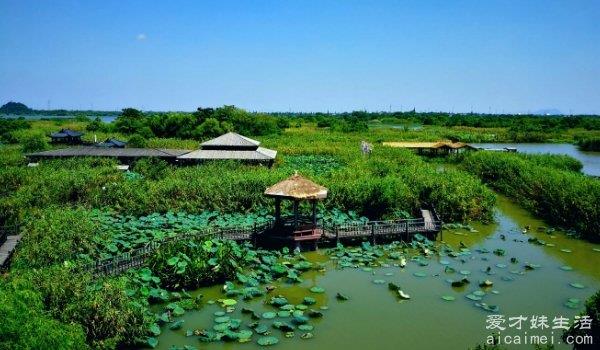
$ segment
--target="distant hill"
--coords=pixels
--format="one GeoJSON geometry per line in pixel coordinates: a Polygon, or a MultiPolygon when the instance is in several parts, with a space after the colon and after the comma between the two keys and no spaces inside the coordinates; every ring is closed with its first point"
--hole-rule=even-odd
{"type": "Polygon", "coordinates": [[[24,114],[28,114],[32,112],[32,110],[24,104],[22,103],[16,102],[12,102],[12,101],[7,103],[0,107],[0,114],[9,114],[7,115],[14,114],[19,115],[24,114]]]}

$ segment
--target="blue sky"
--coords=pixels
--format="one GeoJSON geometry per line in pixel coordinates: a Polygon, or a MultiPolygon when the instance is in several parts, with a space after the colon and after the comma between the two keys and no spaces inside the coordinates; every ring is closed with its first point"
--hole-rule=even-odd
{"type": "Polygon", "coordinates": [[[0,104],[11,100],[23,102],[34,108],[117,109],[129,106],[150,110],[193,110],[197,107],[233,104],[250,110],[273,111],[298,111],[405,110],[438,111],[523,112],[554,108],[566,113],[600,113],[600,1],[571,0],[459,1],[307,1],[61,1],[0,0],[0,104]]]}

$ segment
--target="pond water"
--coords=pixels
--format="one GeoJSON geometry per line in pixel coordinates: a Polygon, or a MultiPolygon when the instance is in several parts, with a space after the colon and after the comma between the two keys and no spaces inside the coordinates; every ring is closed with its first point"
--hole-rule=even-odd
{"type": "Polygon", "coordinates": [[[480,148],[499,148],[512,147],[523,153],[538,153],[561,154],[565,154],[577,159],[582,162],[583,166],[582,172],[589,175],[600,176],[600,152],[595,152],[581,151],[576,145],[564,143],[565,144],[541,143],[474,143],[470,145],[480,148]]]}
{"type": "MultiPolygon", "coordinates": [[[[29,120],[52,119],[73,119],[73,116],[57,115],[50,116],[44,115],[2,115],[0,117],[5,118],[18,118],[22,117],[25,119],[29,120]]],[[[102,122],[107,123],[111,123],[118,117],[115,115],[109,115],[105,116],[101,116],[100,118],[102,122]]],[[[91,116],[88,117],[92,120],[97,117],[91,116]]]]}
{"type": "MultiPolygon", "coordinates": [[[[325,305],[329,307],[322,318],[309,320],[314,327],[312,339],[300,339],[302,332],[296,331],[293,338],[287,339],[281,331],[270,328],[271,334],[280,339],[277,349],[336,349],[352,350],[404,348],[415,349],[464,349],[483,343],[490,331],[486,329],[486,318],[490,313],[478,307],[464,296],[480,289],[477,281],[492,280],[493,287],[484,289],[483,302],[500,307],[498,313],[509,317],[539,315],[547,315],[551,327],[554,317],[563,316],[571,319],[582,310],[584,301],[600,287],[600,246],[571,238],[561,233],[537,232],[536,227],[546,225],[505,198],[500,196],[496,222],[489,225],[473,225],[478,232],[463,230],[444,230],[443,240],[458,251],[462,242],[472,254],[458,257],[432,257],[426,267],[408,259],[406,267],[377,267],[367,272],[359,268],[339,268],[322,250],[304,254],[312,261],[326,262],[326,272],[309,271],[300,276],[305,280],[300,284],[275,283],[277,288],[265,297],[248,302],[239,300],[236,310],[229,316],[242,319],[242,330],[251,322],[249,315],[239,313],[242,306],[250,307],[259,313],[278,310],[264,302],[271,296],[281,294],[294,304],[299,304],[306,295],[316,299],[315,309],[325,305]],[[401,300],[387,287],[387,282],[394,282],[411,296],[411,300],[401,300]],[[471,283],[461,288],[453,288],[447,279],[459,280],[463,277],[458,271],[467,273],[471,283]],[[564,306],[569,298],[581,299],[581,305],[575,309],[564,306]],[[308,289],[316,284],[326,289],[324,294],[312,294],[308,289]],[[547,245],[528,243],[528,237],[546,241],[547,245]],[[335,296],[338,291],[348,296],[349,300],[340,302],[335,296]],[[538,265],[534,270],[525,270],[523,265],[527,262],[538,265]],[[499,248],[506,250],[506,256],[494,255],[493,251],[499,248]],[[458,272],[452,273],[445,273],[446,262],[458,272]],[[455,301],[444,301],[441,296],[454,296],[455,301]],[[521,231],[529,224],[532,229],[525,234],[521,231]],[[574,288],[571,283],[580,283],[583,288],[574,288]],[[414,276],[414,272],[423,272],[425,277],[414,276]],[[373,283],[375,279],[385,280],[384,284],[373,283]],[[518,263],[510,263],[512,257],[518,258],[518,263]],[[491,275],[486,272],[487,266],[491,267],[491,275]],[[572,270],[563,270],[564,266],[570,266],[572,270]]],[[[214,312],[223,310],[219,305],[204,304],[201,310],[187,312],[182,318],[185,322],[182,329],[173,331],[164,326],[157,348],[164,349],[189,345],[204,349],[258,349],[256,334],[249,343],[223,342],[201,343],[196,336],[186,337],[186,330],[209,329],[213,328],[214,312]]],[[[507,329],[504,334],[544,334],[560,342],[561,330],[530,330],[528,320],[521,331],[507,329]]],[[[225,298],[219,286],[195,291],[204,295],[204,301],[225,298]]],[[[270,326],[273,320],[261,319],[259,323],[270,326]]],[[[558,344],[557,349],[568,349],[566,345],[558,344]]]]}

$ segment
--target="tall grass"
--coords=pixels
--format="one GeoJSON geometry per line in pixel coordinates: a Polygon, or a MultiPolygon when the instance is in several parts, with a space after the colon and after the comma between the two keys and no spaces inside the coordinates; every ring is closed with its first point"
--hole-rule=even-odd
{"type": "Polygon", "coordinates": [[[570,166],[557,166],[555,158],[544,164],[544,157],[533,161],[531,157],[524,158],[517,155],[486,152],[476,152],[465,157],[462,167],[466,170],[476,175],[504,194],[515,199],[521,204],[545,219],[550,223],[575,230],[587,239],[595,241],[600,240],[600,188],[600,184],[597,180],[572,171],[560,170],[570,166]]]}

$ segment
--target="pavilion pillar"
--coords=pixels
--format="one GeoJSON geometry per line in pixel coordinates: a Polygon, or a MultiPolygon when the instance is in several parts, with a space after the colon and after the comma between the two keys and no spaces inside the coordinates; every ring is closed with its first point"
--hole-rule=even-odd
{"type": "Polygon", "coordinates": [[[294,226],[297,226],[298,222],[298,214],[299,216],[298,210],[299,204],[298,200],[294,199],[293,204],[293,208],[294,222],[294,226]]]}
{"type": "Polygon", "coordinates": [[[312,203],[312,219],[313,227],[316,227],[317,223],[316,216],[316,200],[313,200],[312,203]]]}
{"type": "Polygon", "coordinates": [[[275,220],[276,224],[279,224],[281,220],[281,198],[277,197],[275,199],[275,220]]]}

